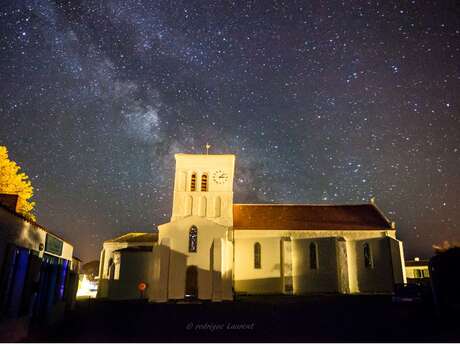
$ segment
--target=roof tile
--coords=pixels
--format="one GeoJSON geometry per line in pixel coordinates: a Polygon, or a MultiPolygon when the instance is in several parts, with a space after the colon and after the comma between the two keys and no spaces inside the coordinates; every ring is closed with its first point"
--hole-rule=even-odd
{"type": "Polygon", "coordinates": [[[391,230],[391,224],[380,212],[373,204],[351,205],[300,205],[266,204],[234,204],[233,209],[233,223],[234,229],[256,229],[279,230],[391,230]]]}

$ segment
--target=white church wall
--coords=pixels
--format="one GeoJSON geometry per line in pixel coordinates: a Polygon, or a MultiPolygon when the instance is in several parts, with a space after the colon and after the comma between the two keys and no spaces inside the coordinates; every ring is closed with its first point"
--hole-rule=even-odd
{"type": "Polygon", "coordinates": [[[195,216],[197,215],[212,218],[218,223],[222,225],[231,226],[233,222],[233,186],[235,155],[199,155],[175,154],[176,170],[174,186],[173,207],[171,221],[174,221],[186,217],[190,215],[195,216]],[[201,178],[205,173],[207,176],[207,191],[201,191],[201,178]],[[196,174],[196,190],[191,192],[191,178],[192,174],[196,174]],[[222,174],[226,174],[228,179],[216,182],[216,177],[222,174]],[[221,206],[219,210],[215,210],[218,203],[221,206]]]}
{"type": "Polygon", "coordinates": [[[114,261],[114,253],[115,251],[129,247],[143,246],[147,245],[151,245],[151,243],[139,242],[104,242],[103,246],[103,250],[101,252],[101,257],[100,262],[99,273],[100,279],[106,279],[110,277],[108,277],[109,267],[109,263],[114,261]]]}
{"type": "Polygon", "coordinates": [[[159,244],[153,246],[153,262],[151,270],[152,272],[151,287],[148,292],[149,300],[157,302],[163,302],[167,301],[168,297],[168,279],[169,271],[170,249],[170,238],[163,238],[159,240],[159,244]]]}
{"type": "MultiPolygon", "coordinates": [[[[174,215],[171,220],[173,221],[193,215],[197,216],[210,218],[223,225],[228,224],[230,215],[228,211],[232,206],[232,195],[226,195],[223,192],[211,191],[204,192],[197,191],[193,192],[177,193],[179,194],[176,198],[174,209],[174,215]]],[[[212,185],[212,181],[208,183],[212,185]]]]}
{"type": "Polygon", "coordinates": [[[168,299],[183,299],[185,295],[185,279],[187,264],[187,256],[182,253],[174,248],[174,243],[177,240],[175,239],[171,241],[171,249],[169,253],[169,262],[170,262],[168,275],[168,299]]]}
{"type": "Polygon", "coordinates": [[[339,292],[338,276],[337,271],[337,261],[336,238],[309,238],[307,239],[297,239],[292,241],[293,247],[293,280],[294,294],[305,294],[319,292],[339,292]],[[310,258],[310,246],[313,243],[317,247],[317,268],[312,268],[310,258]]]}
{"type": "Polygon", "coordinates": [[[223,248],[225,244],[223,239],[219,238],[215,238],[213,242],[212,251],[212,262],[211,266],[212,268],[211,272],[212,276],[212,281],[211,292],[213,301],[222,301],[222,273],[224,268],[223,248]]]}
{"type": "Polygon", "coordinates": [[[231,293],[231,283],[213,282],[213,279],[217,279],[222,280],[222,274],[220,270],[218,274],[212,274],[213,262],[222,270],[223,263],[227,262],[232,259],[222,255],[232,255],[231,251],[224,250],[223,247],[227,245],[227,227],[218,224],[208,220],[204,217],[192,216],[169,223],[160,226],[160,238],[170,238],[170,245],[168,283],[168,299],[179,299],[184,298],[186,281],[186,271],[188,266],[196,266],[198,271],[198,297],[201,299],[213,299],[213,288],[221,291],[218,299],[227,298],[231,293]],[[189,252],[189,231],[192,226],[196,226],[197,230],[197,252],[189,252]],[[217,239],[226,241],[217,245],[216,250],[220,253],[214,253],[214,248],[213,244],[217,239]],[[225,286],[226,291],[222,292],[225,286]]]}
{"type": "Polygon", "coordinates": [[[337,262],[338,286],[338,292],[344,294],[350,293],[350,286],[349,267],[349,263],[347,245],[347,241],[341,237],[337,237],[336,240],[337,262]]]}
{"type": "Polygon", "coordinates": [[[394,266],[400,266],[401,255],[393,254],[387,241],[395,241],[395,231],[356,230],[352,231],[313,231],[303,230],[299,231],[277,230],[235,230],[235,265],[234,284],[236,292],[257,293],[277,293],[284,292],[282,271],[273,267],[281,267],[281,255],[280,242],[282,238],[291,238],[293,249],[292,257],[293,263],[293,273],[294,289],[294,293],[327,292],[353,293],[380,292],[392,292],[394,266]],[[324,265],[325,261],[329,267],[323,272],[321,262],[319,271],[307,272],[309,258],[300,259],[304,254],[306,248],[300,249],[309,241],[294,243],[303,239],[327,240],[318,250],[319,259],[324,265]],[[257,242],[261,243],[262,247],[270,248],[270,258],[267,266],[263,264],[264,256],[262,248],[262,269],[254,269],[254,250],[253,245],[257,242]],[[364,269],[364,260],[361,246],[365,241],[371,244],[375,269],[364,269]]]}
{"type": "MultiPolygon", "coordinates": [[[[199,299],[208,300],[212,299],[212,291],[213,287],[212,282],[212,272],[210,268],[206,269],[199,268],[198,271],[198,297],[199,299]]],[[[212,251],[210,250],[209,256],[213,255],[212,251]]],[[[194,266],[192,265],[187,265],[190,266],[194,266]]]]}
{"type": "Polygon", "coordinates": [[[391,256],[391,251],[389,243],[390,239],[388,238],[381,238],[379,239],[370,239],[354,241],[353,245],[355,254],[355,265],[357,280],[357,292],[364,293],[389,293],[393,291],[393,272],[391,256]],[[371,267],[366,267],[364,255],[364,244],[366,243],[370,245],[372,263],[371,267]]]}
{"type": "Polygon", "coordinates": [[[293,294],[293,274],[292,255],[293,257],[292,248],[292,242],[290,237],[286,237],[281,239],[281,244],[280,242],[281,250],[281,260],[282,292],[285,294],[293,294]]]}
{"type": "Polygon", "coordinates": [[[233,243],[226,239],[223,243],[223,256],[222,279],[222,300],[233,300],[233,243]]]}
{"type": "Polygon", "coordinates": [[[252,238],[235,238],[235,256],[234,279],[234,288],[237,293],[251,293],[255,294],[278,293],[282,293],[281,263],[280,250],[281,237],[254,237],[252,238]],[[260,243],[261,249],[261,268],[254,268],[254,247],[255,243],[260,243]]]}
{"type": "Polygon", "coordinates": [[[120,252],[120,269],[118,279],[109,280],[105,279],[108,286],[106,291],[108,299],[118,299],[122,300],[129,299],[140,299],[141,295],[138,286],[140,282],[147,283],[147,288],[144,297],[148,296],[148,291],[151,287],[150,278],[151,266],[153,263],[153,252],[120,252]]]}
{"type": "Polygon", "coordinates": [[[394,239],[389,239],[390,246],[391,250],[392,263],[393,275],[393,279],[395,284],[402,284],[407,283],[404,255],[403,248],[403,244],[401,241],[394,239]]]}
{"type": "Polygon", "coordinates": [[[347,259],[349,286],[349,293],[359,293],[358,279],[357,268],[358,262],[356,250],[356,245],[355,241],[346,241],[347,259]]]}

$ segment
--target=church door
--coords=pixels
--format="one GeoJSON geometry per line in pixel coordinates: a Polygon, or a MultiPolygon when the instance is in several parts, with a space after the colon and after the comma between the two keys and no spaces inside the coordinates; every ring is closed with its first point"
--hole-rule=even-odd
{"type": "Polygon", "coordinates": [[[185,298],[187,298],[194,299],[198,297],[198,271],[197,266],[188,266],[186,272],[186,279],[185,298]]]}

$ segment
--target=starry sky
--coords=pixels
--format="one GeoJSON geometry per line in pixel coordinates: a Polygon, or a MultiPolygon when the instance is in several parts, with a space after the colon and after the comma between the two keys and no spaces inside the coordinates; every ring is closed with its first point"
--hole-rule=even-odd
{"type": "Polygon", "coordinates": [[[128,231],[149,231],[170,219],[175,152],[203,153],[206,142],[212,143],[211,153],[236,153],[235,203],[367,203],[372,195],[388,217],[397,222],[399,238],[405,241],[405,257],[432,255],[432,244],[460,239],[460,215],[458,203],[460,192],[460,10],[454,1],[243,1],[145,0],[19,1],[4,1],[0,9],[0,144],[8,147],[10,155],[30,177],[35,188],[37,221],[76,245],[76,254],[86,261],[98,258],[103,241],[128,231]]]}

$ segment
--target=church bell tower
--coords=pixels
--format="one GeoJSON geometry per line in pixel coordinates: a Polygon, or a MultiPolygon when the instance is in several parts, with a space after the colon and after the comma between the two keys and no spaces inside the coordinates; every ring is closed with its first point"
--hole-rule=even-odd
{"type": "Polygon", "coordinates": [[[175,154],[176,164],[172,213],[171,222],[186,217],[196,216],[208,218],[210,220],[225,226],[233,226],[233,187],[235,156],[231,155],[201,154],[175,154]]]}

